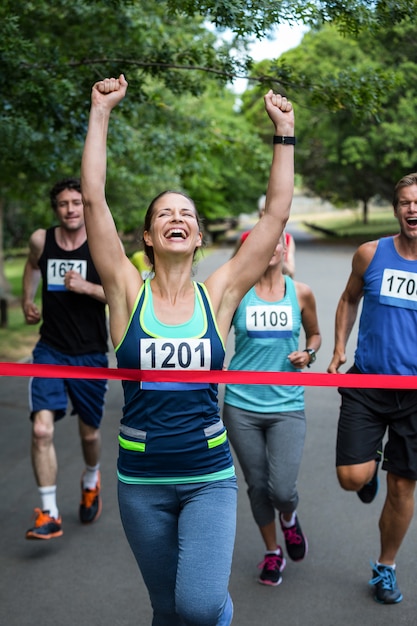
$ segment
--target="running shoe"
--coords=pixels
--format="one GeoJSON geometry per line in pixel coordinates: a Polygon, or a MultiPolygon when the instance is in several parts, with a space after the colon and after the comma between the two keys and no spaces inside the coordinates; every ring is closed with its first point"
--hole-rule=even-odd
{"type": "Polygon", "coordinates": [[[283,555],[281,547],[277,545],[278,554],[270,553],[266,553],[263,561],[257,567],[262,570],[258,580],[262,584],[274,586],[278,586],[282,581],[281,573],[284,569],[286,565],[286,561],[283,555]]]}
{"type": "Polygon", "coordinates": [[[82,524],[89,524],[97,520],[101,513],[102,507],[102,502],[100,494],[101,484],[101,478],[99,472],[97,483],[95,489],[83,488],[83,481],[81,478],[81,489],[82,493],[80,506],[79,509],[79,517],[82,524]]]}
{"type": "Polygon", "coordinates": [[[26,539],[33,539],[46,540],[62,536],[63,535],[61,515],[57,518],[51,517],[48,510],[43,511],[39,508],[35,508],[35,526],[26,532],[26,539]]]}
{"type": "Polygon", "coordinates": [[[395,569],[387,565],[379,564],[373,564],[371,561],[373,578],[369,582],[369,584],[374,586],[375,590],[374,599],[378,602],[384,604],[392,604],[399,603],[403,598],[402,594],[397,585],[395,569]]]}
{"type": "Polygon", "coordinates": [[[376,460],[376,466],[374,474],[370,481],[363,486],[357,493],[360,500],[364,503],[371,503],[375,498],[378,492],[379,488],[379,481],[378,472],[380,459],[376,460]]]}
{"type": "Polygon", "coordinates": [[[297,514],[295,517],[295,524],[290,527],[285,527],[282,518],[282,514],[280,514],[280,524],[284,535],[287,553],[291,560],[296,561],[302,561],[308,552],[308,545],[307,540],[301,528],[297,514]]]}

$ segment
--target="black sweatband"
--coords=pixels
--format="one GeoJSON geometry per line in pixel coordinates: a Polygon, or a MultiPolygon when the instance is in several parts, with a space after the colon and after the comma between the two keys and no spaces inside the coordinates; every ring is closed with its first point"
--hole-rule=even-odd
{"type": "Polygon", "coordinates": [[[273,140],[273,144],[294,145],[296,144],[296,137],[294,136],[284,136],[274,135],[273,140]]]}

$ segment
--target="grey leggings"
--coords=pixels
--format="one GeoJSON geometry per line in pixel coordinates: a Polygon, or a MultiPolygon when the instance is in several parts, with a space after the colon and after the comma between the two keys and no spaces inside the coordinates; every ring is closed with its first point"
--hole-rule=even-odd
{"type": "Polygon", "coordinates": [[[295,511],[298,503],[297,480],[305,440],[306,424],[304,411],[282,412],[262,414],[237,408],[225,403],[223,409],[223,420],[227,429],[229,439],[235,451],[246,481],[253,516],[258,526],[262,527],[275,520],[275,510],[286,513],[295,511]]]}

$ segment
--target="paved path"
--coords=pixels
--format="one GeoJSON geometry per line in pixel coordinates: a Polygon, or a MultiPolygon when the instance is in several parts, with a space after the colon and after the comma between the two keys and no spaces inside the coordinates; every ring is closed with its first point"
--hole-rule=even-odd
{"type": "MultiPolygon", "coordinates": [[[[31,522],[30,515],[38,500],[29,460],[30,429],[27,414],[27,379],[0,377],[0,511],[1,519],[0,554],[0,624],[6,626],[74,626],[150,626],[151,612],[147,594],[121,528],[116,499],[115,463],[117,452],[117,434],[122,398],[120,382],[110,382],[106,414],[102,428],[103,443],[102,476],[104,504],[101,519],[91,527],[81,527],[77,519],[80,474],[83,470],[75,421],[68,417],[58,425],[56,440],[60,467],[58,495],[65,528],[63,538],[43,543],[25,541],[24,534],[31,522]]],[[[299,515],[309,540],[309,554],[303,563],[288,562],[281,585],[276,588],[263,587],[256,582],[258,571],[256,565],[263,557],[263,546],[250,512],[244,483],[238,468],[240,486],[237,539],[230,587],[235,605],[234,626],[369,626],[416,625],[417,621],[415,566],[417,527],[414,521],[398,558],[398,580],[405,599],[397,606],[380,606],[372,600],[367,582],[370,576],[369,561],[378,555],[377,522],[385,491],[384,486],[373,505],[362,505],[355,494],[344,493],[337,484],[334,468],[334,443],[339,400],[334,388],[306,388],[308,431],[299,482],[300,500],[299,515]]],[[[308,283],[316,294],[323,340],[314,371],[324,372],[330,359],[333,339],[333,321],[336,304],[349,272],[353,248],[340,246],[328,248],[320,243],[299,240],[297,244],[297,279],[308,283]]],[[[196,277],[202,278],[230,255],[231,249],[224,247],[200,262],[196,277]]]]}

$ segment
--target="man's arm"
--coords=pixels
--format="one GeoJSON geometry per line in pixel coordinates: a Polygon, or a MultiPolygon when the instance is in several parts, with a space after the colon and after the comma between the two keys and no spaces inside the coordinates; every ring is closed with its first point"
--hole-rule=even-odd
{"type": "Polygon", "coordinates": [[[29,253],[24,268],[22,283],[22,308],[24,315],[27,324],[37,324],[41,318],[41,314],[34,301],[41,277],[41,273],[38,265],[38,261],[44,248],[46,232],[44,229],[39,229],[32,234],[29,241],[29,253]]]}
{"type": "Polygon", "coordinates": [[[64,279],[65,287],[70,291],[81,294],[87,295],[103,303],[107,303],[106,297],[102,285],[85,280],[78,272],[71,270],[66,273],[64,279]]]}
{"type": "Polygon", "coordinates": [[[375,253],[377,242],[373,241],[360,246],[354,255],[352,262],[352,270],[345,288],[339,301],[336,312],[335,327],[335,344],[333,353],[333,357],[327,369],[328,373],[337,373],[338,369],[346,362],[346,346],[356,319],[359,305],[363,294],[363,288],[364,284],[363,279],[364,274],[375,253]]]}

